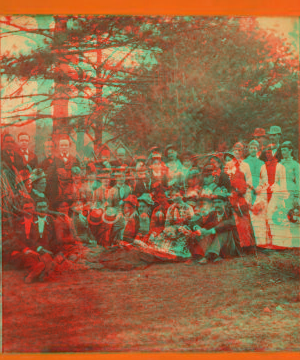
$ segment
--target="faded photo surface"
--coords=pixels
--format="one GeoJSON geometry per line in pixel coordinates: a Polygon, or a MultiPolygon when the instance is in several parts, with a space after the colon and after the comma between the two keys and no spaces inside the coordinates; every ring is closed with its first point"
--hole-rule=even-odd
{"type": "Polygon", "coordinates": [[[1,102],[1,162],[2,302],[2,348],[5,353],[180,351],[188,352],[273,351],[299,351],[299,253],[300,202],[299,197],[299,18],[246,17],[54,16],[0,16],[1,102]]]}

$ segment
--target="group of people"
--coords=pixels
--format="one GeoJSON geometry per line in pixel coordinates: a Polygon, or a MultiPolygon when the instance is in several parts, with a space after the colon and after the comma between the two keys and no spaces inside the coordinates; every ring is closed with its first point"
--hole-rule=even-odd
{"type": "Polygon", "coordinates": [[[197,262],[202,265],[211,262],[217,263],[226,258],[245,254],[299,247],[299,163],[293,158],[293,144],[289,141],[281,142],[281,127],[272,125],[268,133],[263,129],[255,129],[252,139],[248,144],[236,143],[231,151],[201,155],[187,151],[180,155],[175,145],[169,145],[164,149],[158,146],[151,148],[146,155],[128,159],[124,148],[119,148],[113,161],[109,149],[103,146],[96,149],[92,158],[82,160],[71,154],[69,136],[62,135],[55,145],[51,139],[44,144],[45,157],[40,163],[36,155],[30,151],[30,136],[26,133],[18,134],[17,143],[11,134],[5,134],[2,138],[1,194],[2,198],[2,240],[3,262],[26,271],[25,283],[43,279],[67,262],[75,267],[102,269],[103,267],[125,269],[148,265],[154,262],[171,261],[197,262]]]}

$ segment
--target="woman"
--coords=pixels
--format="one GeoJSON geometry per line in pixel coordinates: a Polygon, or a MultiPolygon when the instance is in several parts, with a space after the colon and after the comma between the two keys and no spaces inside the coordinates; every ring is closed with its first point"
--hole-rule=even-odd
{"type": "Polygon", "coordinates": [[[139,205],[138,210],[140,227],[139,228],[139,233],[142,237],[143,236],[148,234],[150,229],[150,220],[152,212],[151,208],[154,206],[154,202],[151,196],[152,195],[144,193],[141,197],[138,198],[139,205]]]}
{"type": "Polygon", "coordinates": [[[139,227],[140,227],[139,216],[137,212],[138,203],[137,199],[135,195],[129,195],[129,196],[125,198],[122,202],[122,211],[124,218],[125,222],[125,226],[122,237],[124,242],[132,243],[138,233],[139,227]]]}
{"type": "Polygon", "coordinates": [[[162,160],[162,156],[160,152],[156,151],[154,151],[151,156],[151,159],[148,164],[150,171],[151,182],[154,184],[155,183],[160,183],[165,189],[168,185],[168,168],[162,160]]]}
{"type": "MultiPolygon", "coordinates": [[[[231,186],[231,194],[229,198],[232,207],[234,211],[234,216],[239,237],[240,241],[240,245],[244,252],[248,252],[252,253],[254,250],[255,242],[255,238],[252,226],[251,221],[249,210],[251,205],[251,190],[248,185],[246,181],[246,177],[244,171],[240,168],[240,164],[242,157],[238,159],[230,154],[225,154],[225,159],[232,159],[227,162],[225,167],[225,171],[229,177],[231,186]],[[249,195],[246,200],[247,193],[249,195]]],[[[251,179],[251,189],[252,187],[252,180],[251,173],[249,168],[250,177],[248,176],[249,182],[251,179]]]]}

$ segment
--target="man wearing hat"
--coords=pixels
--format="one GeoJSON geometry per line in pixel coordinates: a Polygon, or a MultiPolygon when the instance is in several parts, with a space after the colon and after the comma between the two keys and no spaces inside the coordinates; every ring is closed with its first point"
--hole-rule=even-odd
{"type": "Polygon", "coordinates": [[[234,217],[228,206],[228,199],[230,195],[225,187],[214,189],[213,198],[214,210],[205,217],[199,216],[191,221],[189,226],[192,230],[189,234],[190,246],[190,250],[194,258],[200,256],[204,256],[199,262],[199,264],[204,265],[211,261],[216,263],[221,261],[223,257],[230,257],[238,255],[240,252],[240,245],[234,217]]]}
{"type": "Polygon", "coordinates": [[[146,165],[146,157],[142,156],[138,156],[136,159],[135,179],[132,183],[132,193],[138,197],[142,195],[144,193],[149,193],[151,190],[152,181],[150,175],[149,171],[146,165]]]}
{"type": "Polygon", "coordinates": [[[143,193],[138,199],[139,205],[138,209],[139,219],[140,226],[139,227],[139,231],[137,232],[143,236],[149,233],[150,227],[150,221],[153,207],[155,204],[150,194],[148,193],[143,193]]]}
{"type": "MultiPolygon", "coordinates": [[[[280,150],[280,144],[282,133],[281,128],[278,126],[271,126],[269,132],[268,131],[269,141],[269,145],[273,146],[272,147],[272,153],[275,158],[276,158],[279,162],[282,158],[280,150]]],[[[267,161],[266,152],[266,150],[264,150],[261,155],[260,158],[263,162],[267,161]]]]}
{"type": "Polygon", "coordinates": [[[203,182],[203,186],[199,193],[199,195],[211,195],[216,188],[217,188],[217,184],[214,181],[214,175],[213,175],[216,170],[216,168],[212,165],[208,164],[204,166],[202,172],[203,182]]]}
{"type": "Polygon", "coordinates": [[[120,205],[120,201],[123,200],[128,197],[131,193],[131,188],[125,183],[126,179],[125,174],[125,169],[123,168],[119,168],[121,169],[116,170],[114,174],[115,179],[116,181],[116,185],[109,190],[108,195],[108,205],[111,207],[119,207],[120,205]]]}
{"type": "Polygon", "coordinates": [[[167,166],[169,170],[168,175],[168,186],[171,187],[175,186],[180,187],[182,187],[184,182],[183,169],[182,163],[180,161],[177,156],[178,155],[176,147],[171,144],[166,147],[165,152],[165,156],[167,160],[166,162],[166,166],[167,166]]]}
{"type": "Polygon", "coordinates": [[[160,183],[165,189],[168,185],[168,177],[169,169],[166,165],[162,160],[162,155],[161,153],[157,151],[153,151],[152,153],[152,157],[148,162],[147,166],[149,167],[150,173],[151,182],[152,184],[156,183],[160,183]]]}

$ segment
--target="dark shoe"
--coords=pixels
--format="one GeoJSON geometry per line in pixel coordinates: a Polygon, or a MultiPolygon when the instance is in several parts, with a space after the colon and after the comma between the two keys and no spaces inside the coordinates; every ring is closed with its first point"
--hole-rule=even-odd
{"type": "Polygon", "coordinates": [[[27,284],[31,283],[39,277],[45,268],[45,264],[43,262],[39,262],[33,269],[25,279],[25,283],[27,284]]]}

